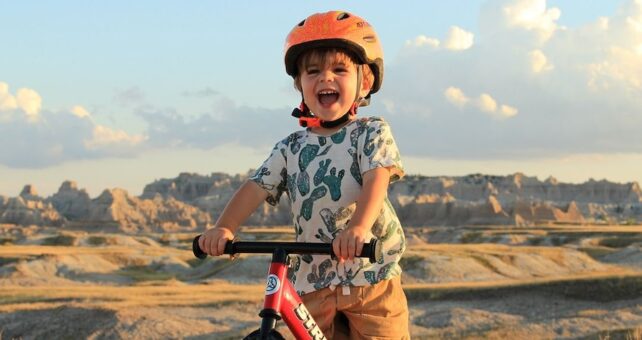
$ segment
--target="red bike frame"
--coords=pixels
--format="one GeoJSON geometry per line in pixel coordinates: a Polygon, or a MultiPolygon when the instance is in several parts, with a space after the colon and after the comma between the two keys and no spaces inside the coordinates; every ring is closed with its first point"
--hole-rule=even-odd
{"type": "MultiPolygon", "coordinates": [[[[224,253],[232,255],[239,253],[272,253],[272,259],[267,278],[263,310],[258,314],[262,319],[260,330],[260,339],[269,339],[267,335],[274,331],[277,321],[283,319],[288,328],[297,339],[307,339],[320,340],[326,338],[305,306],[287,277],[288,259],[288,254],[327,254],[334,256],[332,245],[328,243],[271,242],[236,242],[228,241],[224,253]]],[[[375,258],[377,243],[376,239],[372,239],[370,243],[364,244],[361,257],[368,257],[371,263],[375,263],[375,258]]],[[[193,251],[195,256],[202,259],[208,256],[198,246],[199,235],[193,240],[193,251]]]]}
{"type": "Polygon", "coordinates": [[[313,339],[317,340],[326,339],[316,322],[310,314],[297,293],[291,283],[287,278],[287,256],[285,261],[280,261],[281,255],[277,249],[273,255],[267,279],[264,304],[264,308],[259,315],[263,318],[261,329],[261,334],[267,334],[276,326],[276,320],[282,318],[296,339],[313,339]]]}

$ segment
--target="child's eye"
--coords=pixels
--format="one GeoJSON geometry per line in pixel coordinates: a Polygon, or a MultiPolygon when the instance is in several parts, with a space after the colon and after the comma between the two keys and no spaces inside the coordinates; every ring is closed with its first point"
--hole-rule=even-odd
{"type": "Polygon", "coordinates": [[[306,69],[306,73],[309,74],[316,74],[320,71],[318,69],[314,68],[308,68],[310,69],[306,69]]]}
{"type": "Polygon", "coordinates": [[[335,67],[334,70],[336,73],[342,73],[347,72],[347,68],[345,67],[335,67]]]}

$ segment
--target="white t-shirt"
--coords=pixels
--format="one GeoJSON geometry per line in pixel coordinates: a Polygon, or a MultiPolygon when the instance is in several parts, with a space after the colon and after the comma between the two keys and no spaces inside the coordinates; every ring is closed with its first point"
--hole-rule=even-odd
{"type": "MultiPolygon", "coordinates": [[[[362,176],[366,171],[380,167],[390,168],[391,182],[400,179],[404,174],[398,149],[387,123],[381,118],[372,117],[354,120],[330,136],[317,135],[309,129],[295,132],[276,144],[269,157],[251,178],[269,193],[267,202],[276,205],[283,192],[287,192],[291,205],[291,212],[298,242],[331,243],[337,233],[346,228],[356,208],[356,201],[362,189],[362,176]]],[[[325,255],[310,255],[292,256],[294,272],[293,280],[295,288],[300,295],[327,287],[340,285],[355,286],[369,285],[401,274],[398,262],[405,248],[405,240],[401,225],[392,206],[386,197],[381,211],[369,234],[369,238],[377,238],[381,244],[376,263],[372,264],[365,258],[360,258],[341,264],[325,255]]]]}

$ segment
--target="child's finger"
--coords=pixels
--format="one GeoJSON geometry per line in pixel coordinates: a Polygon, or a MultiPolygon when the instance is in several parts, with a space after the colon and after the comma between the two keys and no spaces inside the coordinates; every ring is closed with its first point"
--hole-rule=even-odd
{"type": "Polygon", "coordinates": [[[216,257],[222,254],[223,254],[226,242],[227,242],[227,239],[223,237],[220,237],[214,245],[213,243],[213,251],[216,257]]]}
{"type": "Polygon", "coordinates": [[[340,245],[340,237],[339,239],[338,237],[334,239],[332,243],[333,251],[337,259],[341,260],[340,245]]]}
{"type": "Polygon", "coordinates": [[[356,243],[355,256],[360,256],[362,253],[364,243],[363,240],[359,239],[357,239],[356,243]]]}
{"type": "Polygon", "coordinates": [[[343,259],[345,259],[349,257],[348,249],[348,245],[349,241],[345,239],[344,238],[341,242],[340,246],[341,250],[341,256],[339,256],[343,259]]]}
{"type": "Polygon", "coordinates": [[[353,238],[346,243],[348,243],[347,248],[347,259],[350,260],[354,259],[355,257],[355,252],[356,248],[355,239],[353,238]]]}

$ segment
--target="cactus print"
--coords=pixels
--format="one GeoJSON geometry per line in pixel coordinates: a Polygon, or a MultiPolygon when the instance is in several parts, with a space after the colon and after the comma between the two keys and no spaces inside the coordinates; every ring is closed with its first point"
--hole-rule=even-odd
{"type": "MultiPolygon", "coordinates": [[[[391,181],[402,178],[403,170],[399,153],[387,123],[379,118],[365,118],[352,121],[333,134],[326,136],[316,134],[309,129],[297,131],[276,144],[269,157],[250,179],[268,192],[268,204],[277,205],[282,192],[288,193],[296,240],[302,242],[318,242],[331,243],[337,235],[349,225],[352,216],[358,207],[356,202],[362,190],[364,172],[380,167],[391,169],[391,181]]],[[[369,285],[400,274],[398,262],[405,248],[405,240],[401,226],[390,202],[386,200],[368,236],[377,239],[381,245],[375,255],[376,263],[372,264],[362,258],[353,264],[344,263],[339,265],[337,261],[326,256],[314,255],[297,256],[292,266],[295,289],[302,294],[330,286],[346,285],[351,286],[369,285]]]]}

